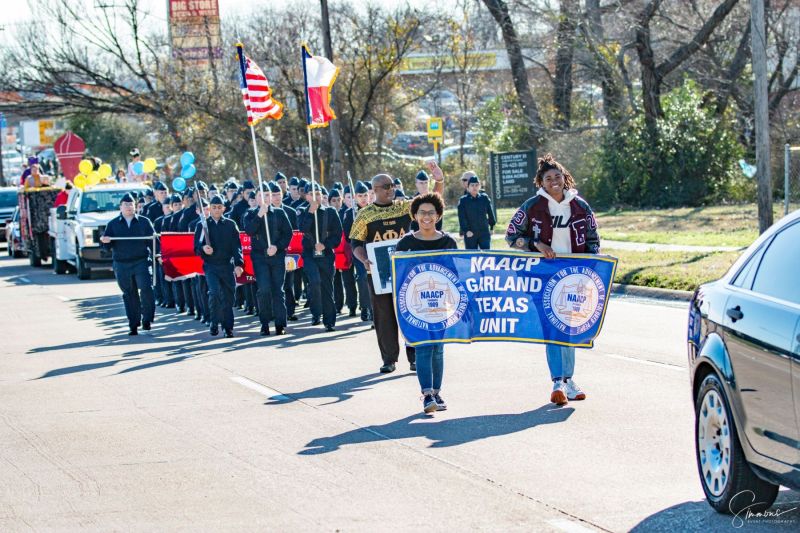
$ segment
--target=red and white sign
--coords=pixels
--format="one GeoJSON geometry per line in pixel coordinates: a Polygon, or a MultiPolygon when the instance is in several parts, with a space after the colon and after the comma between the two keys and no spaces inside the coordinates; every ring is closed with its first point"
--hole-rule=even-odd
{"type": "Polygon", "coordinates": [[[71,132],[67,132],[56,140],[54,144],[54,149],[62,172],[67,179],[71,181],[79,172],[78,166],[84,155],[85,149],[85,142],[78,136],[71,132]]]}

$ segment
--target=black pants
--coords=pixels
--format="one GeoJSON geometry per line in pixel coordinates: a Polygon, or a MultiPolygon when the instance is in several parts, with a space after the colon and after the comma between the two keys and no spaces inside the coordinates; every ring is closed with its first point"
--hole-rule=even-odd
{"type": "Polygon", "coordinates": [[[286,277],[284,258],[282,254],[269,258],[258,255],[251,255],[257,284],[257,298],[259,309],[259,318],[262,326],[268,326],[269,322],[274,319],[275,326],[286,327],[287,323],[287,311],[284,294],[284,285],[286,277]]]}
{"type": "Polygon", "coordinates": [[[182,289],[187,310],[193,313],[195,309],[195,306],[193,293],[192,280],[190,279],[186,279],[181,281],[182,289]]]}
{"type": "Polygon", "coordinates": [[[113,269],[118,285],[123,293],[123,300],[128,323],[131,329],[138,327],[141,322],[152,322],[154,318],[155,306],[151,275],[149,269],[149,263],[146,259],[131,263],[113,262],[113,269]]]}
{"type": "Polygon", "coordinates": [[[303,279],[305,274],[303,268],[300,268],[294,271],[294,277],[293,281],[294,285],[294,292],[295,300],[298,301],[302,297],[303,283],[303,279]]]}
{"type": "Polygon", "coordinates": [[[175,303],[178,311],[185,310],[186,303],[184,294],[183,289],[182,281],[177,281],[170,282],[173,293],[175,303]]]}
{"type": "Polygon", "coordinates": [[[252,309],[256,306],[255,285],[251,283],[243,286],[244,296],[244,305],[246,310],[252,309]]]}
{"type": "Polygon", "coordinates": [[[210,319],[210,313],[208,297],[208,288],[205,276],[199,275],[192,278],[196,308],[196,312],[204,319],[210,319]]]}
{"type": "Polygon", "coordinates": [[[232,265],[215,265],[204,262],[204,270],[208,288],[211,325],[221,324],[223,329],[232,331],[234,322],[233,307],[233,300],[236,283],[232,265]]]}
{"type": "Polygon", "coordinates": [[[175,306],[175,301],[174,294],[172,286],[172,282],[166,280],[164,276],[163,268],[158,264],[158,272],[160,276],[161,280],[162,299],[162,303],[168,306],[175,306]]]}
{"type": "Polygon", "coordinates": [[[335,325],[336,317],[333,295],[334,260],[333,254],[315,257],[310,253],[303,255],[304,263],[304,271],[308,279],[307,296],[309,301],[312,317],[316,319],[322,316],[323,325],[332,327],[335,325]]]}
{"type": "Polygon", "coordinates": [[[480,235],[475,234],[471,237],[465,237],[465,249],[477,249],[486,250],[490,249],[491,243],[491,234],[488,233],[480,235]]]}
{"type": "MultiPolygon", "coordinates": [[[[374,324],[379,347],[384,364],[393,364],[398,362],[399,356],[399,330],[394,308],[392,293],[379,295],[375,294],[371,276],[368,282],[371,299],[374,324]]],[[[415,348],[406,345],[406,353],[409,363],[415,362],[415,348]]]]}
{"type": "Polygon", "coordinates": [[[288,271],[285,275],[284,285],[285,303],[287,312],[287,316],[291,316],[295,314],[296,304],[297,304],[294,289],[294,285],[295,271],[288,271]]]}
{"type": "Polygon", "coordinates": [[[359,261],[355,259],[355,279],[357,288],[359,305],[361,310],[361,319],[365,321],[372,312],[371,295],[371,279],[370,279],[365,266],[359,261]]]}
{"type": "Polygon", "coordinates": [[[357,297],[354,272],[354,267],[352,266],[346,270],[336,270],[334,281],[334,301],[337,312],[340,312],[345,304],[350,311],[355,311],[357,304],[357,297]]]}

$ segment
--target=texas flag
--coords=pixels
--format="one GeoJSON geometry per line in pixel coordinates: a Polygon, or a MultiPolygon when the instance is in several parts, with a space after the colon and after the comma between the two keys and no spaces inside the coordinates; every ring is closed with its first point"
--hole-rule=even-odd
{"type": "Polygon", "coordinates": [[[340,69],[327,59],[320,56],[312,56],[307,47],[303,45],[302,52],[306,99],[307,123],[309,128],[326,127],[330,120],[337,118],[330,106],[331,96],[331,90],[340,69]]]}

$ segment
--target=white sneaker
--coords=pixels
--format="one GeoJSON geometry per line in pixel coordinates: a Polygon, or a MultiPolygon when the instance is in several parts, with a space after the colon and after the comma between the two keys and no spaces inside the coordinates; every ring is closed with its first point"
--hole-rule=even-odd
{"type": "Polygon", "coordinates": [[[568,378],[565,384],[566,386],[566,393],[568,400],[573,401],[583,400],[586,398],[586,394],[582,390],[571,378],[568,378]]]}
{"type": "Polygon", "coordinates": [[[551,403],[554,403],[558,405],[564,405],[568,403],[566,391],[566,384],[560,379],[553,382],[553,388],[550,399],[551,403]]]}

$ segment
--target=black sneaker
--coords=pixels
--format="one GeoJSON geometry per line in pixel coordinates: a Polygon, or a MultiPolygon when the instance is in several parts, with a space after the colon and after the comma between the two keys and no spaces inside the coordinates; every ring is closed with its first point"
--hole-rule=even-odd
{"type": "Polygon", "coordinates": [[[176,314],[184,314],[185,312],[185,308],[183,307],[176,307],[176,314]]]}
{"type": "Polygon", "coordinates": [[[335,327],[333,326],[325,326],[325,331],[327,332],[331,332],[335,331],[335,327]]]}
{"type": "Polygon", "coordinates": [[[445,402],[437,392],[433,397],[437,405],[437,411],[442,411],[447,410],[447,405],[445,402]]]}
{"type": "Polygon", "coordinates": [[[381,367],[380,368],[380,373],[385,373],[383,374],[394,372],[396,368],[394,364],[386,364],[381,367]]]}
{"type": "Polygon", "coordinates": [[[210,335],[213,336],[217,336],[219,333],[219,329],[217,325],[211,325],[210,328],[210,335]]]}
{"type": "Polygon", "coordinates": [[[278,335],[284,335],[288,332],[286,332],[284,327],[280,326],[276,326],[275,330],[275,334],[278,335]]]}
{"type": "Polygon", "coordinates": [[[134,336],[138,335],[138,328],[136,327],[132,327],[134,328],[131,328],[128,334],[130,336],[134,336]]]}
{"type": "Polygon", "coordinates": [[[288,321],[297,321],[298,319],[298,317],[294,314],[290,315],[287,318],[288,321]]]}
{"type": "Polygon", "coordinates": [[[321,323],[321,319],[318,317],[313,317],[311,323],[311,325],[318,325],[321,323]]]}
{"type": "Polygon", "coordinates": [[[195,314],[194,319],[194,320],[198,321],[202,319],[202,315],[198,313],[199,314],[195,314]]]}
{"type": "Polygon", "coordinates": [[[413,361],[411,364],[410,362],[410,371],[416,371],[416,365],[413,361]]]}
{"type": "Polygon", "coordinates": [[[191,308],[187,310],[185,314],[188,316],[191,316],[195,314],[195,310],[191,308]]]}
{"type": "Polygon", "coordinates": [[[142,329],[147,331],[151,330],[151,323],[147,321],[143,321],[142,328],[142,329]]]}
{"type": "Polygon", "coordinates": [[[350,309],[348,316],[351,317],[356,317],[357,315],[357,313],[355,309],[350,309]]]}
{"type": "Polygon", "coordinates": [[[434,412],[438,410],[438,406],[435,400],[433,395],[429,394],[425,394],[422,399],[423,405],[423,409],[424,413],[429,414],[434,412]]]}
{"type": "Polygon", "coordinates": [[[224,337],[227,338],[232,338],[234,337],[233,332],[231,329],[225,329],[224,332],[224,337]]]}
{"type": "Polygon", "coordinates": [[[266,326],[262,326],[260,331],[260,335],[263,336],[269,336],[270,334],[270,329],[268,325],[266,326]]]}

